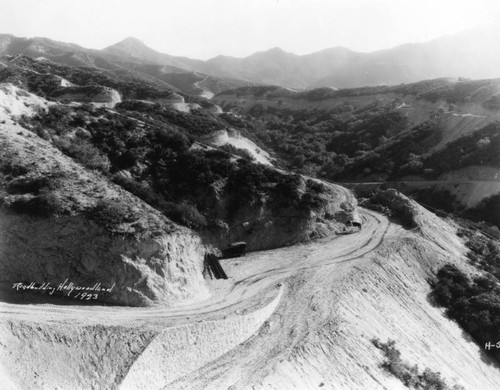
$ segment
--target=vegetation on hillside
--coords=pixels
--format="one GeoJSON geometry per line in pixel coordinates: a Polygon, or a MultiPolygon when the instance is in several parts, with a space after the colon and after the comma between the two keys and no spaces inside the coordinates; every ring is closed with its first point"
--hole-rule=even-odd
{"type": "MultiPolygon", "coordinates": [[[[289,169],[337,182],[397,182],[404,178],[419,178],[423,180],[436,180],[444,173],[472,166],[500,167],[500,122],[494,122],[458,138],[435,151],[435,147],[443,140],[443,119],[460,104],[472,104],[496,112],[498,80],[488,80],[452,82],[445,79],[436,79],[407,85],[370,87],[340,90],[325,88],[302,92],[295,92],[275,87],[240,88],[234,92],[244,98],[248,96],[261,99],[244,110],[235,103],[229,103],[227,107],[243,115],[233,120],[245,128],[248,134],[276,152],[277,156],[289,169]],[[397,95],[402,96],[410,95],[424,104],[437,103],[435,112],[430,113],[427,120],[416,125],[410,122],[401,108],[407,100],[397,95]],[[326,102],[316,107],[313,103],[308,109],[285,103],[299,99],[303,101],[326,102]],[[394,94],[395,98],[377,99],[377,94],[394,94]],[[348,100],[359,96],[365,100],[348,100]],[[264,99],[272,99],[270,104],[264,99]]],[[[477,222],[483,221],[500,227],[500,196],[495,195],[482,201],[476,208],[467,210],[451,193],[434,189],[422,189],[411,194],[426,203],[477,222]]]]}
{"type": "Polygon", "coordinates": [[[497,226],[495,234],[500,238],[500,235],[498,229],[500,226],[500,194],[496,194],[486,198],[482,200],[479,204],[463,213],[464,217],[468,218],[475,221],[484,221],[497,226]]]}
{"type": "Polygon", "coordinates": [[[44,175],[33,175],[17,154],[11,151],[3,151],[0,154],[0,181],[2,184],[0,192],[0,207],[5,207],[18,213],[26,214],[36,216],[44,216],[65,214],[69,211],[57,196],[57,191],[60,187],[65,175],[60,172],[54,172],[44,175]]]}
{"type": "MultiPolygon", "coordinates": [[[[86,105],[75,108],[56,105],[30,119],[25,118],[21,121],[25,126],[53,144],[66,154],[88,168],[98,170],[126,190],[139,197],[174,221],[195,229],[202,229],[220,225],[220,221],[229,222],[238,210],[245,207],[257,207],[266,202],[270,208],[295,207],[306,215],[309,211],[323,206],[325,201],[321,195],[325,189],[311,181],[307,183],[304,192],[299,191],[300,182],[265,166],[252,163],[247,155],[229,148],[210,150],[191,148],[196,138],[222,126],[227,126],[223,119],[213,116],[201,109],[190,114],[182,113],[154,104],[131,103],[117,106],[118,113],[86,105]],[[215,205],[224,198],[224,211],[215,205]],[[234,162],[234,154],[244,155],[234,162]],[[282,197],[284,187],[288,193],[286,197],[282,197]]],[[[105,205],[100,205],[93,213],[100,221],[113,221],[116,216],[122,218],[123,214],[105,205]]]]}
{"type": "Polygon", "coordinates": [[[124,99],[139,99],[168,97],[172,95],[172,88],[168,85],[162,84],[160,80],[152,81],[142,76],[122,68],[108,70],[90,67],[76,67],[58,64],[50,61],[38,61],[24,56],[16,57],[15,62],[9,62],[9,66],[0,68],[0,82],[11,82],[24,88],[40,96],[50,97],[55,96],[64,88],[60,86],[60,80],[57,76],[62,77],[75,84],[82,87],[103,86],[119,90],[124,99]]]}
{"type": "Polygon", "coordinates": [[[456,140],[449,143],[442,149],[432,154],[423,161],[423,168],[428,168],[433,170],[434,177],[442,173],[470,166],[479,165],[485,166],[500,167],[500,122],[495,122],[469,135],[462,136],[456,140]]]}
{"type": "Polygon", "coordinates": [[[499,280],[490,274],[486,273],[482,276],[470,278],[453,265],[447,264],[438,271],[436,279],[432,284],[432,296],[438,304],[445,307],[447,315],[458,323],[477,343],[488,355],[500,362],[500,350],[496,345],[500,338],[500,287],[499,280]]]}
{"type": "Polygon", "coordinates": [[[400,380],[407,387],[411,389],[440,390],[463,390],[462,386],[455,385],[451,386],[442,378],[440,373],[427,368],[422,372],[417,365],[411,365],[402,359],[400,351],[396,348],[396,344],[394,340],[389,340],[384,343],[377,339],[373,339],[372,343],[383,352],[386,359],[382,364],[382,368],[400,380]]]}
{"type": "Polygon", "coordinates": [[[252,107],[244,117],[232,120],[245,128],[247,135],[274,150],[290,169],[331,180],[342,181],[361,180],[369,176],[380,180],[391,179],[410,174],[432,175],[432,171],[423,165],[423,154],[441,139],[441,131],[435,119],[413,128],[401,112],[394,110],[394,104],[383,105],[375,102],[357,109],[348,104],[340,104],[328,110],[321,111],[310,109],[297,110],[271,107],[258,103],[252,107]]]}
{"type": "Polygon", "coordinates": [[[467,256],[472,264],[477,268],[487,272],[500,280],[500,242],[496,239],[491,238],[483,234],[471,229],[460,229],[458,234],[465,240],[465,244],[469,249],[467,256]]]}

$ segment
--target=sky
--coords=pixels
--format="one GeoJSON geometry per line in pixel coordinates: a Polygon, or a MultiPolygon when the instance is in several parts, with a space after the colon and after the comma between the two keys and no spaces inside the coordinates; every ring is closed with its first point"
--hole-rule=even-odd
{"type": "Polygon", "coordinates": [[[164,53],[206,60],[221,54],[238,57],[243,57],[253,53],[275,47],[297,54],[305,54],[340,45],[356,51],[369,52],[392,47],[409,42],[424,42],[441,36],[484,26],[500,27],[500,1],[494,0],[316,0],[89,0],[0,0],[0,33],[7,33],[22,37],[42,36],[61,41],[75,43],[88,48],[101,49],[131,36],[138,38],[149,46],[164,53]]]}

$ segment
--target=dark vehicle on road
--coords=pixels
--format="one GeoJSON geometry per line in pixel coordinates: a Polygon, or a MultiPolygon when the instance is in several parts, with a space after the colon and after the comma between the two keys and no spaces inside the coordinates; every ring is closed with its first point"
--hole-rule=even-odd
{"type": "Polygon", "coordinates": [[[246,242],[235,242],[230,244],[227,248],[222,251],[222,258],[230,258],[239,257],[243,255],[245,253],[247,244],[246,242]]]}

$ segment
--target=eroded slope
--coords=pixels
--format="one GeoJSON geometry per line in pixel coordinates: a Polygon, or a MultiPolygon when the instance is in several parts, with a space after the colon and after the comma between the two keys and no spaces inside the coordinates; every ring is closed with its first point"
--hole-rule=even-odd
{"type": "Polygon", "coordinates": [[[0,133],[0,155],[2,167],[1,185],[2,197],[0,241],[2,281],[4,288],[12,289],[12,283],[20,282],[50,283],[55,286],[67,279],[79,285],[93,285],[98,282],[107,287],[114,286],[112,293],[100,295],[98,300],[131,305],[148,305],[153,303],[174,304],[187,300],[203,298],[208,294],[201,275],[203,253],[200,239],[194,233],[171,222],[158,212],[97,174],[88,171],[37,136],[16,125],[3,124],[0,133]]]}

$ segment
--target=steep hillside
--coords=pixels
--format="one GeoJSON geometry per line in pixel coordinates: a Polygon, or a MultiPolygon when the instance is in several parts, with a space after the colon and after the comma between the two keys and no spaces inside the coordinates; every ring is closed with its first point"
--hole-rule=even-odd
{"type": "Polygon", "coordinates": [[[278,156],[287,162],[289,167],[336,181],[347,182],[373,182],[418,181],[425,187],[425,182],[434,182],[441,190],[449,190],[456,195],[456,204],[449,211],[462,212],[464,208],[476,207],[484,198],[497,195],[500,167],[498,159],[498,132],[500,84],[498,79],[476,81],[438,79],[391,87],[371,87],[337,90],[325,88],[302,92],[297,92],[277,87],[261,87],[241,88],[219,94],[213,99],[225,109],[253,123],[252,133],[262,142],[277,152],[278,156]]]}
{"type": "Polygon", "coordinates": [[[417,372],[427,372],[428,381],[439,388],[477,388],[494,389],[499,377],[498,369],[489,363],[478,345],[472,343],[456,324],[443,316],[443,312],[429,301],[430,287],[428,281],[441,266],[450,262],[469,272],[474,272],[464,261],[462,255],[465,249],[456,235],[455,228],[403,197],[395,196],[401,208],[407,208],[418,230],[405,231],[375,215],[384,232],[381,240],[378,230],[371,230],[373,216],[363,214],[370,243],[365,242],[364,236],[353,237],[366,252],[343,246],[342,240],[350,241],[348,236],[331,241],[285,251],[280,250],[253,254],[244,261],[229,268],[245,277],[245,288],[255,288],[265,274],[269,282],[288,277],[282,303],[255,336],[229,353],[161,388],[186,389],[250,388],[265,389],[313,388],[322,387],[329,389],[342,388],[404,389],[404,375],[398,379],[383,368],[386,358],[381,350],[374,345],[374,340],[394,340],[403,360],[412,366],[418,364],[417,372]]]}
{"type": "MultiPolygon", "coordinates": [[[[46,141],[11,121],[11,115],[20,114],[28,115],[36,108],[41,109],[48,104],[28,93],[7,85],[2,107],[9,108],[4,100],[17,101],[16,94],[22,96],[24,111],[4,113],[0,133],[0,172],[1,213],[0,234],[2,295],[16,300],[24,297],[23,288],[17,295],[12,288],[14,283],[35,284],[38,288],[48,281],[54,288],[66,281],[77,286],[93,286],[97,283],[110,290],[91,296],[95,301],[136,306],[143,306],[158,303],[169,305],[206,298],[208,294],[201,275],[203,258],[203,250],[200,238],[194,233],[171,222],[160,213],[100,175],[86,170],[46,141]]],[[[43,299],[49,299],[52,295],[65,297],[65,292],[47,290],[43,299]]]]}

